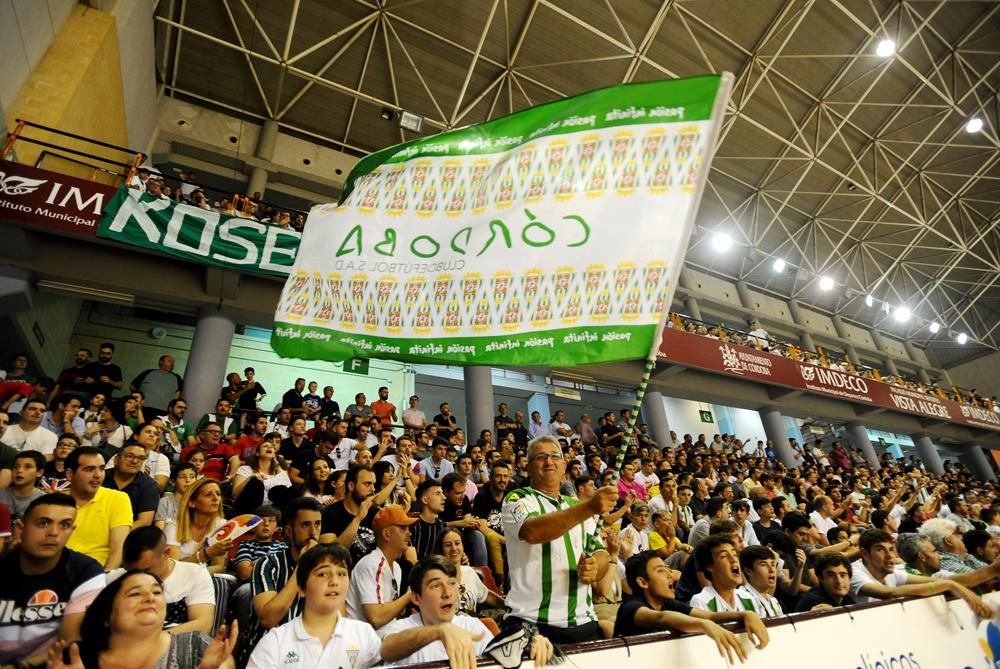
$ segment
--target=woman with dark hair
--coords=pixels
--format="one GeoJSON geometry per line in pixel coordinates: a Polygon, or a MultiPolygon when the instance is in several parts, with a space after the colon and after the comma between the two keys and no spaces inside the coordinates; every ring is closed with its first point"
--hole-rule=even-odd
{"type": "Polygon", "coordinates": [[[107,403],[101,408],[98,421],[89,425],[85,434],[85,439],[90,441],[88,445],[100,448],[104,453],[107,460],[119,451],[133,434],[132,429],[128,426],[123,401],[113,401],[107,403]]]}
{"type": "MultiPolygon", "coordinates": [[[[148,456],[142,472],[154,479],[157,485],[158,491],[162,493],[166,486],[170,473],[170,461],[158,451],[162,441],[162,428],[151,422],[137,425],[131,437],[127,440],[125,445],[135,443],[146,449],[148,456]]],[[[107,465],[109,469],[114,467],[117,456],[113,456],[109,461],[107,465]]]]}
{"type": "Polygon", "coordinates": [[[265,440],[257,447],[256,451],[247,458],[247,463],[236,470],[233,482],[232,495],[234,499],[234,515],[249,513],[263,504],[274,504],[282,507],[285,500],[286,492],[292,485],[282,459],[277,455],[278,449],[273,442],[265,440]]]}
{"type": "Polygon", "coordinates": [[[139,570],[131,570],[107,585],[88,608],[81,626],[81,643],[69,645],[67,663],[64,656],[65,643],[60,642],[49,651],[47,668],[52,669],[99,669],[103,667],[127,667],[138,669],[229,669],[236,667],[231,654],[238,634],[235,622],[228,634],[224,624],[213,639],[200,632],[189,632],[172,635],[163,630],[166,613],[166,603],[162,583],[155,575],[139,570]]]}
{"type": "Polygon", "coordinates": [[[462,534],[454,528],[448,528],[439,535],[435,547],[434,553],[444,556],[455,566],[459,573],[459,602],[460,611],[475,616],[481,604],[496,608],[502,608],[504,604],[504,597],[497,593],[490,591],[478,574],[468,563],[464,549],[462,534]]]}

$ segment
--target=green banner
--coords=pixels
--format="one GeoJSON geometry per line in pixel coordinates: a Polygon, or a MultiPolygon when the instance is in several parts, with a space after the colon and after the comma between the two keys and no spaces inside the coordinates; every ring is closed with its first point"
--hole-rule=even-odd
{"type": "Polygon", "coordinates": [[[377,358],[445,364],[574,365],[648,357],[670,303],[706,177],[731,81],[729,74],[614,86],[531,108],[491,122],[421,139],[381,151],[359,162],[349,176],[340,203],[314,206],[306,225],[303,242],[276,309],[272,346],[283,357],[335,360],[377,358]]]}
{"type": "Polygon", "coordinates": [[[134,189],[122,187],[118,190],[105,209],[96,236],[195,262],[245,272],[284,276],[289,274],[299,248],[301,233],[246,218],[224,215],[214,210],[209,210],[142,193],[134,189]]]}

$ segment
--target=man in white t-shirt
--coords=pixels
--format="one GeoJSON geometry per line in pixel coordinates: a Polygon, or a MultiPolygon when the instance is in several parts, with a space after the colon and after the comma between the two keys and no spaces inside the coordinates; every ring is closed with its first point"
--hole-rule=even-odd
{"type": "Polygon", "coordinates": [[[896,556],[895,543],[891,535],[883,530],[869,529],[862,534],[859,543],[861,559],[851,564],[851,594],[858,603],[867,603],[895,597],[930,597],[949,592],[964,600],[976,614],[983,618],[992,619],[997,613],[973,592],[955,581],[924,576],[895,570],[896,556]]]}
{"type": "Polygon", "coordinates": [[[354,568],[347,597],[347,617],[369,623],[377,630],[396,618],[406,607],[410,599],[402,586],[402,575],[399,559],[407,548],[410,540],[410,527],[418,519],[408,515],[400,505],[388,505],[376,513],[372,522],[372,529],[376,536],[376,548],[356,563],[354,568]]]}
{"type": "Polygon", "coordinates": [[[660,479],[654,471],[654,463],[651,457],[645,457],[641,459],[639,471],[634,474],[634,480],[645,487],[647,491],[660,484],[660,479]]]}
{"type": "Polygon", "coordinates": [[[404,427],[410,434],[414,434],[427,428],[427,421],[425,413],[419,409],[419,398],[416,394],[409,398],[409,407],[403,411],[402,418],[404,427]]]}
{"type": "Polygon", "coordinates": [[[27,400],[21,411],[18,424],[9,426],[3,435],[3,442],[19,451],[32,450],[42,453],[48,460],[52,459],[58,440],[57,434],[41,426],[42,419],[47,407],[43,398],[33,397],[27,400]]]}
{"type": "Polygon", "coordinates": [[[122,568],[109,573],[109,583],[129,570],[140,569],[156,576],[162,581],[167,608],[164,629],[172,634],[197,631],[210,634],[213,626],[216,604],[212,577],[203,565],[175,560],[168,556],[164,532],[155,526],[144,526],[132,530],[124,541],[122,552],[122,568]]]}
{"type": "MultiPolygon", "coordinates": [[[[494,636],[479,619],[465,615],[457,615],[459,600],[459,585],[457,569],[450,561],[440,555],[429,555],[419,561],[410,572],[410,598],[419,611],[406,618],[394,621],[378,630],[383,641],[381,651],[383,662],[405,665],[448,660],[452,668],[476,666],[475,658],[483,654],[494,636]]],[[[545,665],[552,653],[552,645],[544,636],[536,635],[532,643],[530,654],[536,666],[545,665]]]]}
{"type": "Polygon", "coordinates": [[[832,515],[834,511],[834,503],[832,499],[825,495],[819,495],[814,498],[814,509],[810,514],[809,518],[818,531],[819,541],[820,545],[830,545],[827,537],[827,533],[839,524],[832,515]]]}

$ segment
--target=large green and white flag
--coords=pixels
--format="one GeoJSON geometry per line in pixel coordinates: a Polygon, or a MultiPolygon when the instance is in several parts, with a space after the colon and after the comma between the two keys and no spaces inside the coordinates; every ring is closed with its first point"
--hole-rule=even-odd
{"type": "Polygon", "coordinates": [[[615,86],[534,107],[491,122],[395,146],[362,159],[349,176],[340,203],[313,207],[276,313],[271,345],[281,356],[308,359],[386,358],[415,362],[499,365],[572,365],[647,357],[670,302],[710,162],[731,79],[727,74],[615,86]]]}

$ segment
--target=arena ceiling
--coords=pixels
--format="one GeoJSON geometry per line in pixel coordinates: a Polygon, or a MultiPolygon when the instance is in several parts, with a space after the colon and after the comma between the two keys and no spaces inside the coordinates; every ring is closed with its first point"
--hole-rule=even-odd
{"type": "Polygon", "coordinates": [[[166,93],[252,119],[276,119],[286,131],[360,156],[414,136],[380,117],[384,106],[424,115],[424,134],[491,119],[542,102],[612,84],[730,71],[736,83],[687,259],[689,265],[884,330],[931,348],[944,366],[1000,346],[1000,163],[997,90],[1000,83],[1000,3],[994,1],[758,0],[159,0],[156,11],[158,76],[166,93]],[[907,306],[914,318],[902,325],[878,305],[907,306]],[[716,253],[711,240],[724,231],[736,241],[729,253],[716,253]],[[896,42],[895,55],[879,57],[875,46],[885,38],[896,42]],[[985,123],[981,133],[966,133],[966,120],[977,116],[985,123]],[[836,288],[824,293],[817,286],[819,276],[832,276],[836,288]],[[960,348],[952,339],[959,332],[969,333],[969,345],[960,348]],[[772,270],[777,257],[789,264],[783,273],[772,270]],[[936,336],[927,329],[933,320],[943,325],[936,336]],[[869,293],[878,301],[873,309],[864,304],[869,293]]]}

